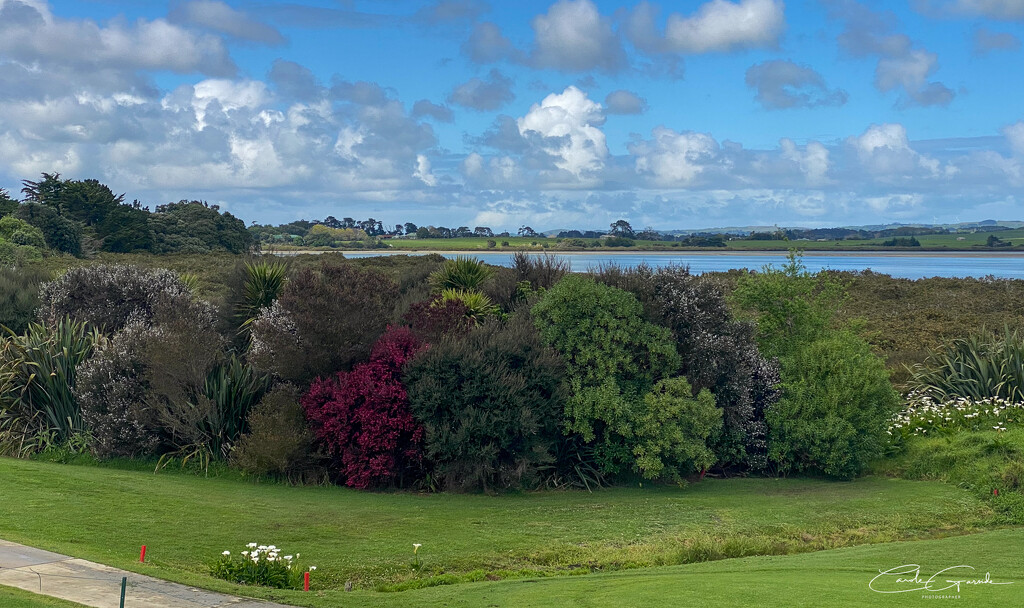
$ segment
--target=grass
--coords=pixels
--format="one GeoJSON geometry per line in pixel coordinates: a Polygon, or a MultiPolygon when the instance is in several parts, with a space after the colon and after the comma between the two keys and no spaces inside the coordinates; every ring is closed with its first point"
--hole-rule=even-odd
{"type": "MultiPolygon", "coordinates": [[[[921,592],[884,595],[871,591],[867,585],[880,571],[907,564],[920,564],[923,579],[949,566],[965,564],[976,568],[970,576],[983,579],[987,571],[993,581],[1011,585],[964,585],[958,595],[965,605],[977,608],[1019,605],[1024,597],[1024,563],[1020,561],[1019,548],[1024,541],[1024,530],[1004,530],[963,537],[908,543],[891,543],[780,557],[757,557],[582,577],[485,583],[454,587],[439,587],[416,592],[407,605],[454,608],[484,606],[503,608],[526,606],[586,606],[592,608],[611,608],[623,606],[729,608],[737,606],[841,608],[930,605],[921,592]]],[[[356,603],[362,594],[354,595],[346,605],[387,606],[386,601],[356,603]]],[[[935,595],[954,595],[947,591],[935,595]]]]}
{"type": "Polygon", "coordinates": [[[75,603],[40,595],[14,588],[0,585],[0,606],[7,608],[83,608],[82,604],[75,603]]]}
{"type": "MultiPolygon", "coordinates": [[[[762,554],[790,554],[862,544],[970,533],[1009,522],[979,497],[946,484],[872,478],[845,483],[798,479],[750,479],[710,480],[687,487],[619,488],[590,494],[575,492],[543,492],[496,496],[359,492],[337,487],[293,487],[236,480],[0,459],[0,479],[4,479],[4,499],[0,504],[0,537],[167,579],[222,591],[292,601],[310,597],[292,592],[246,589],[209,577],[206,564],[225,550],[240,551],[247,542],[274,544],[318,566],[313,585],[331,598],[351,580],[368,603],[392,594],[379,592],[485,580],[586,574],[762,554]],[[412,568],[412,543],[422,543],[420,569],[412,568]],[[136,563],[141,544],[149,546],[146,565],[136,563]]],[[[335,605],[319,599],[310,605],[335,605]]]]}
{"type": "Polygon", "coordinates": [[[898,455],[875,464],[877,474],[907,479],[942,481],[991,499],[990,504],[998,511],[1018,521],[1024,521],[1024,428],[1011,426],[1007,431],[961,431],[942,436],[917,436],[907,441],[906,449],[898,455]],[[994,490],[999,492],[997,496],[992,496],[994,490]]]}

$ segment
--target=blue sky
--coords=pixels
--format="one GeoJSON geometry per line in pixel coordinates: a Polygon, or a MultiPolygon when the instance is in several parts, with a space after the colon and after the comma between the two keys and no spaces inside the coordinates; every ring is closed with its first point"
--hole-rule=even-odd
{"type": "Polygon", "coordinates": [[[408,0],[290,2],[195,0],[165,2],[0,0],[0,186],[17,193],[20,180],[55,171],[73,178],[93,177],[151,206],[188,197],[216,202],[248,221],[275,222],[336,216],[374,217],[383,221],[514,228],[602,227],[619,218],[662,229],[771,224],[811,226],[1024,218],[1024,82],[1021,78],[1024,0],[721,0],[668,2],[408,0]]]}

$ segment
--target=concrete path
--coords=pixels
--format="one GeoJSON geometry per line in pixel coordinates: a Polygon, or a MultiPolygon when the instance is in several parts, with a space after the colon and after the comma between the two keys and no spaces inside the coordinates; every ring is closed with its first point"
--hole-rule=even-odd
{"type": "Polygon", "coordinates": [[[128,577],[125,608],[287,608],[280,604],[237,597],[193,588],[71,557],[41,550],[0,539],[0,584],[71,601],[97,608],[119,608],[122,577],[128,577]]]}

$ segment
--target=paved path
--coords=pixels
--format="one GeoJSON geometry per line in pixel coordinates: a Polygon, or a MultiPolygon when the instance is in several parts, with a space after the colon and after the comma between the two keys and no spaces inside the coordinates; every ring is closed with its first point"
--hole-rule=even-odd
{"type": "Polygon", "coordinates": [[[128,578],[125,608],[287,608],[280,604],[237,597],[198,589],[22,545],[0,539],[0,584],[71,601],[97,608],[119,608],[122,576],[128,578]]]}

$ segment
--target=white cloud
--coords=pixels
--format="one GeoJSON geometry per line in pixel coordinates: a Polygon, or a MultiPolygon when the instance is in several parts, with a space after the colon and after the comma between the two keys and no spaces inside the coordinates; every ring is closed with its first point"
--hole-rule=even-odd
{"type": "Polygon", "coordinates": [[[556,158],[554,165],[579,179],[602,169],[608,153],[604,132],[599,128],[604,121],[602,106],[588,98],[587,94],[570,85],[560,94],[550,94],[539,104],[532,105],[528,113],[516,121],[520,135],[528,139],[534,134],[540,136],[539,147],[556,158]]]}
{"type": "Polygon", "coordinates": [[[830,166],[830,154],[827,148],[819,142],[809,142],[802,151],[793,141],[784,137],[780,142],[780,153],[783,158],[796,163],[800,170],[806,177],[807,184],[813,186],[820,186],[828,182],[828,173],[830,166]]]}
{"type": "Polygon", "coordinates": [[[655,185],[662,187],[687,187],[716,159],[719,149],[718,143],[709,134],[690,132],[678,132],[660,125],[652,131],[653,140],[631,144],[629,149],[635,160],[635,169],[638,174],[649,176],[655,185]]]}
{"type": "Polygon", "coordinates": [[[940,82],[928,82],[928,78],[937,70],[937,54],[920,49],[916,49],[897,57],[884,57],[879,60],[876,69],[876,86],[882,93],[901,89],[916,103],[923,106],[940,105],[948,105],[956,94],[940,82]]]}
{"type": "Polygon", "coordinates": [[[656,25],[657,8],[648,2],[643,2],[632,11],[626,22],[627,35],[636,47],[647,52],[671,52],[696,54],[714,52],[724,52],[737,49],[776,46],[779,38],[785,29],[784,3],[780,0],[711,0],[700,6],[694,14],[688,16],[677,13],[669,14],[663,35],[658,33],[656,25]]]}
{"type": "Polygon", "coordinates": [[[0,55],[26,62],[54,63],[86,69],[145,70],[167,70],[180,73],[198,72],[216,76],[233,74],[236,70],[221,39],[216,36],[192,32],[162,19],[148,20],[140,19],[131,24],[116,20],[104,26],[89,20],[68,20],[55,17],[44,3],[29,5],[13,0],[4,0],[0,6],[0,55]],[[10,14],[16,12],[18,18],[10,18],[10,14]]]}
{"type": "Polygon", "coordinates": [[[1024,120],[1005,127],[1002,131],[1015,155],[1024,158],[1024,120]]]}
{"type": "Polygon", "coordinates": [[[956,172],[956,168],[949,165],[943,166],[939,160],[919,153],[911,147],[905,127],[900,124],[889,123],[871,125],[862,135],[850,138],[846,141],[855,151],[861,167],[870,174],[870,178],[887,182],[946,177],[956,172]]]}
{"type": "Polygon", "coordinates": [[[286,41],[278,30],[254,19],[244,12],[233,8],[220,0],[191,0],[175,6],[167,17],[173,22],[196,26],[223,33],[236,39],[272,45],[282,44],[286,41]]]}
{"type": "Polygon", "coordinates": [[[596,6],[589,0],[560,0],[549,8],[548,13],[534,18],[532,24],[535,35],[535,47],[530,57],[530,63],[536,67],[570,71],[601,70],[607,72],[616,72],[626,67],[628,63],[618,35],[613,31],[610,20],[600,14],[596,6]]]}
{"type": "Polygon", "coordinates": [[[416,168],[412,176],[423,182],[426,186],[433,187],[437,185],[437,177],[431,173],[431,162],[424,154],[418,154],[416,158],[416,168]]]}
{"type": "Polygon", "coordinates": [[[496,69],[492,69],[485,79],[475,77],[454,87],[447,100],[451,103],[480,111],[496,110],[513,100],[515,96],[512,90],[513,81],[496,69]]]}
{"type": "Polygon", "coordinates": [[[788,60],[772,60],[753,65],[747,70],[745,78],[746,84],[757,91],[756,98],[764,107],[771,109],[808,108],[823,106],[836,106],[845,104],[848,95],[840,89],[830,90],[820,74],[808,66],[800,65],[788,60]]]}

